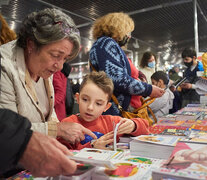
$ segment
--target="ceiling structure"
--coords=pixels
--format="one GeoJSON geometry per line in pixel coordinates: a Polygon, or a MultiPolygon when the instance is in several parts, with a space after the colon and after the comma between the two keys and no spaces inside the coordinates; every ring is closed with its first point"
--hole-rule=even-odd
{"type": "MultiPolygon", "coordinates": [[[[0,9],[1,13],[7,21],[11,28],[18,32],[21,22],[28,13],[50,7],[54,7],[62,10],[73,18],[80,31],[82,39],[82,46],[90,48],[93,41],[90,35],[90,29],[94,20],[99,17],[111,12],[119,12],[121,11],[129,14],[133,19],[135,23],[135,29],[132,33],[132,38],[129,43],[128,48],[135,55],[139,54],[136,58],[140,60],[143,53],[148,50],[153,51],[158,57],[161,63],[177,64],[182,61],[180,54],[185,47],[195,47],[195,27],[194,20],[195,16],[194,6],[197,1],[196,7],[197,13],[198,48],[200,52],[207,51],[207,0],[130,0],[52,0],[0,0],[1,9],[0,9]]],[[[88,60],[79,56],[72,62],[83,62],[88,60]]]]}

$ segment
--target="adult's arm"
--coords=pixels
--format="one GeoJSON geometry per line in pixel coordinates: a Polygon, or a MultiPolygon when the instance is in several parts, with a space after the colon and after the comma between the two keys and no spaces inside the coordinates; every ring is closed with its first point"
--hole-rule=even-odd
{"type": "Polygon", "coordinates": [[[32,135],[31,124],[27,119],[21,116],[16,113],[6,109],[0,109],[0,145],[1,149],[0,158],[1,159],[0,164],[0,172],[2,173],[9,169],[10,168],[16,165],[25,149],[27,144],[29,141],[32,135]]]}
{"type": "Polygon", "coordinates": [[[24,168],[29,170],[34,176],[38,176],[42,177],[49,176],[68,175],[72,173],[76,170],[76,163],[68,158],[67,155],[72,155],[72,154],[65,146],[61,144],[55,139],[40,133],[36,132],[34,132],[19,162],[24,168]]]}
{"type": "Polygon", "coordinates": [[[126,64],[125,55],[119,46],[115,41],[110,38],[105,38],[104,40],[104,37],[97,40],[96,45],[94,45],[90,51],[90,60],[93,66],[98,66],[100,72],[101,70],[106,72],[108,76],[112,79],[116,90],[124,94],[128,93],[131,95],[135,95],[148,96],[151,94],[152,90],[152,86],[144,82],[142,82],[131,77],[129,73],[127,72],[126,68],[126,64]]]}

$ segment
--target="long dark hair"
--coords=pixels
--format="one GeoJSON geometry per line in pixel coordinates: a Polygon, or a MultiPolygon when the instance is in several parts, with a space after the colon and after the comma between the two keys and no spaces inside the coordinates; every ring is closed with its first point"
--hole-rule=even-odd
{"type": "Polygon", "coordinates": [[[140,65],[140,67],[144,68],[144,67],[148,66],[148,61],[153,55],[155,59],[155,62],[157,62],[157,60],[155,54],[149,51],[148,51],[144,53],[141,60],[140,65]]]}

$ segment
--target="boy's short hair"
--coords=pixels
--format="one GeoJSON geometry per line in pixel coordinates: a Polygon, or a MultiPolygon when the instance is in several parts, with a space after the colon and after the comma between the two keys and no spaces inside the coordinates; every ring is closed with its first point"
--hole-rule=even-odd
{"type": "Polygon", "coordinates": [[[81,91],[86,84],[91,81],[92,82],[95,84],[107,94],[108,94],[108,100],[109,102],[113,93],[114,87],[113,82],[107,75],[104,71],[100,71],[98,72],[94,71],[85,75],[82,82],[80,86],[80,93],[81,91]]]}
{"type": "Polygon", "coordinates": [[[183,59],[187,57],[189,57],[193,58],[194,56],[197,57],[197,55],[195,49],[191,48],[185,48],[182,53],[182,57],[183,59]]]}
{"type": "Polygon", "coordinates": [[[161,80],[159,79],[163,80],[163,81],[166,86],[169,82],[169,78],[167,74],[165,72],[161,71],[156,71],[156,72],[152,74],[151,79],[153,79],[157,81],[161,80]]]}

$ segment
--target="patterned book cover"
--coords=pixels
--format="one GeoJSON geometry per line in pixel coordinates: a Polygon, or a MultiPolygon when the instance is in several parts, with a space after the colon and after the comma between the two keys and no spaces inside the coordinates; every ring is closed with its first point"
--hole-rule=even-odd
{"type": "Polygon", "coordinates": [[[191,143],[182,142],[178,142],[172,153],[171,157],[166,161],[162,167],[155,170],[153,170],[152,176],[154,180],[165,178],[187,179],[207,179],[207,147],[205,144],[191,143]]]}
{"type": "Polygon", "coordinates": [[[116,165],[117,169],[113,170],[111,170],[101,167],[97,168],[93,174],[92,175],[92,179],[97,180],[122,180],[150,180],[151,178],[151,169],[153,169],[155,167],[159,167],[161,164],[163,160],[151,158],[146,158],[135,156],[130,156],[120,160],[115,160],[112,162],[116,165]]]}
{"type": "Polygon", "coordinates": [[[203,143],[207,143],[207,131],[202,131],[194,129],[191,129],[189,136],[183,139],[182,140],[182,141],[187,142],[203,143]]]}
{"type": "Polygon", "coordinates": [[[140,141],[144,143],[149,143],[162,145],[171,146],[175,146],[179,139],[179,137],[171,136],[154,135],[153,135],[139,135],[141,136],[133,137],[133,139],[139,142],[140,141]]]}
{"type": "Polygon", "coordinates": [[[150,133],[153,134],[159,134],[163,132],[164,130],[169,129],[185,130],[188,129],[186,127],[176,126],[165,126],[156,124],[154,125],[149,128],[150,133]]]}

